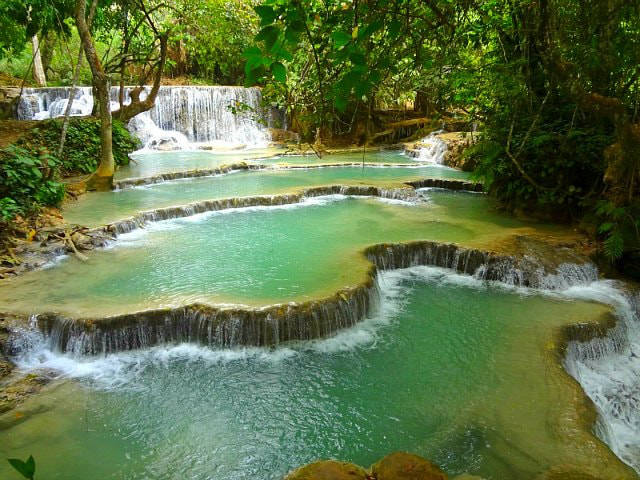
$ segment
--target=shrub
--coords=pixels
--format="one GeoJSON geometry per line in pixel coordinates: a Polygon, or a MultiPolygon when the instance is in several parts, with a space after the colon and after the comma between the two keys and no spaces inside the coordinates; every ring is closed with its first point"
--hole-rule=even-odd
{"type": "Polygon", "coordinates": [[[44,149],[36,154],[25,149],[13,145],[0,150],[0,222],[8,222],[17,214],[27,215],[33,212],[41,205],[58,205],[63,198],[64,194],[64,185],[58,182],[59,170],[59,161],[52,156],[44,149]]]}
{"type": "MultiPolygon", "coordinates": [[[[69,123],[64,150],[60,157],[60,167],[63,175],[67,175],[92,173],[97,167],[99,161],[101,145],[100,140],[100,123],[97,119],[89,118],[72,118],[69,123]]],[[[20,145],[29,150],[33,150],[44,147],[55,152],[58,148],[63,123],[62,119],[53,119],[42,122],[39,127],[32,129],[29,134],[19,141],[20,145]]],[[[116,165],[120,166],[127,165],[129,161],[128,154],[138,148],[139,144],[138,140],[131,136],[122,123],[114,120],[113,127],[113,152],[116,165]]]]}

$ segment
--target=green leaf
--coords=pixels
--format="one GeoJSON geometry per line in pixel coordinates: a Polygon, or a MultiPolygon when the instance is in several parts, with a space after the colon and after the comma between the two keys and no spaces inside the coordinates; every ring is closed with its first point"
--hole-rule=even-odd
{"type": "Polygon", "coordinates": [[[605,233],[609,231],[614,227],[614,223],[610,222],[605,222],[599,226],[598,231],[601,233],[605,233]]]}
{"type": "Polygon", "coordinates": [[[376,19],[365,28],[358,33],[358,38],[363,39],[369,37],[374,33],[378,31],[383,27],[383,23],[381,19],[376,19]]]}
{"type": "Polygon", "coordinates": [[[260,48],[254,46],[244,50],[243,55],[243,57],[249,59],[250,57],[261,56],[262,52],[260,48]]]}
{"type": "Polygon", "coordinates": [[[279,62],[275,62],[271,67],[271,70],[275,79],[279,82],[284,84],[285,83],[286,83],[287,74],[286,69],[283,64],[279,62]]]}
{"type": "Polygon", "coordinates": [[[268,49],[271,49],[274,45],[279,37],[280,31],[275,25],[270,25],[265,27],[256,35],[255,40],[258,41],[264,41],[268,49]]]}
{"type": "Polygon", "coordinates": [[[334,99],[334,104],[337,109],[341,112],[345,112],[347,104],[347,98],[346,98],[342,96],[336,96],[334,99]]]}
{"type": "Polygon", "coordinates": [[[350,60],[356,65],[362,66],[366,65],[366,58],[363,53],[355,52],[350,55],[349,56],[350,60]]]}
{"type": "Polygon", "coordinates": [[[304,32],[305,30],[305,24],[302,20],[296,19],[294,20],[289,22],[287,28],[295,32],[300,33],[304,32]]]}
{"type": "Polygon", "coordinates": [[[290,43],[297,43],[299,39],[300,35],[300,32],[296,30],[291,28],[289,25],[285,31],[285,40],[290,43]]]}
{"type": "Polygon", "coordinates": [[[333,32],[332,31],[331,37],[334,42],[335,46],[338,48],[340,48],[348,44],[351,40],[351,36],[349,35],[343,31],[338,30],[333,32]]]}
{"type": "Polygon", "coordinates": [[[402,26],[401,22],[397,21],[393,21],[389,26],[389,31],[390,37],[394,37],[397,36],[400,31],[402,27],[402,26]]]}
{"type": "Polygon", "coordinates": [[[8,459],[8,461],[14,469],[20,473],[24,477],[32,480],[34,476],[35,472],[35,459],[31,455],[26,462],[19,459],[8,459]]]}
{"type": "Polygon", "coordinates": [[[351,89],[361,82],[362,77],[359,72],[353,71],[349,71],[343,78],[340,82],[346,92],[350,93],[351,89]]]}
{"type": "Polygon", "coordinates": [[[248,72],[256,69],[265,64],[265,62],[269,62],[267,58],[262,56],[255,56],[250,58],[249,58],[246,64],[245,65],[245,72],[249,73],[248,72]]]}
{"type": "Polygon", "coordinates": [[[615,260],[621,257],[623,252],[624,245],[624,241],[622,236],[619,232],[614,232],[605,240],[604,244],[604,248],[606,256],[611,260],[615,260]]]}
{"type": "Polygon", "coordinates": [[[254,9],[261,18],[261,25],[267,25],[273,22],[277,18],[277,14],[272,7],[264,5],[259,5],[254,7],[254,9]]]}

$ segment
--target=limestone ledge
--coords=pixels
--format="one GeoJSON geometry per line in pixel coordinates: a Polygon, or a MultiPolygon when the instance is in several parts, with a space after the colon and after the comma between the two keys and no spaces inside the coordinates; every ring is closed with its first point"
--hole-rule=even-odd
{"type": "MultiPolygon", "coordinates": [[[[266,169],[279,170],[304,170],[320,168],[351,167],[400,168],[417,168],[422,166],[416,162],[408,163],[343,162],[323,162],[311,164],[291,164],[284,162],[273,165],[239,163],[217,167],[212,169],[199,169],[164,173],[147,177],[136,177],[119,180],[114,182],[114,189],[119,190],[183,179],[208,177],[225,174],[240,170],[262,170],[266,169]]],[[[478,182],[472,182],[455,179],[447,179],[454,190],[465,190],[470,186],[472,191],[482,191],[482,184],[478,182]]]]}
{"type": "Polygon", "coordinates": [[[570,282],[582,283],[594,280],[598,275],[585,260],[585,265],[572,265],[569,271],[564,263],[559,264],[535,262],[531,258],[461,247],[453,244],[426,241],[372,245],[360,253],[371,263],[362,282],[354,286],[346,287],[327,297],[298,303],[293,302],[256,308],[244,307],[219,307],[214,305],[194,304],[171,308],[155,309],[99,318],[71,318],[54,313],[41,313],[34,317],[39,328],[49,340],[53,349],[81,354],[99,354],[143,348],[165,343],[190,342],[219,347],[248,346],[272,346],[287,342],[327,337],[366,318],[378,300],[377,275],[379,271],[422,265],[442,267],[482,279],[505,282],[513,285],[540,288],[566,287],[556,277],[571,276],[570,282]]]}
{"type": "Polygon", "coordinates": [[[180,179],[204,177],[220,175],[229,173],[240,170],[259,170],[267,167],[259,164],[248,164],[244,162],[227,165],[223,165],[219,167],[211,169],[199,169],[164,173],[148,177],[142,177],[128,178],[121,180],[114,181],[114,189],[116,190],[165,182],[180,179]]]}

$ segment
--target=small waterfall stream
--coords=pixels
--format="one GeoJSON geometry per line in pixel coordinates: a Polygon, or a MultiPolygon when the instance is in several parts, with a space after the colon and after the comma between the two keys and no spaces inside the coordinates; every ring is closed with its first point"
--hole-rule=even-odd
{"type": "MultiPolygon", "coordinates": [[[[171,150],[193,148],[194,144],[208,148],[227,147],[237,148],[266,146],[269,140],[269,134],[264,124],[271,118],[261,104],[262,98],[260,89],[229,86],[163,86],[160,90],[154,107],[149,111],[138,115],[130,121],[129,128],[148,149],[171,150]]],[[[67,87],[26,88],[17,109],[18,118],[26,120],[40,120],[64,115],[71,89],[67,87]]],[[[79,87],[72,105],[72,116],[89,116],[94,106],[91,87],[79,87]]],[[[119,87],[111,87],[111,110],[119,109],[118,97],[119,87]]],[[[128,88],[126,92],[125,104],[129,103],[128,88]]]]}
{"type": "Polygon", "coordinates": [[[622,460],[640,472],[640,391],[640,299],[638,293],[632,293],[620,288],[613,282],[602,281],[583,289],[570,292],[576,298],[584,298],[597,299],[614,307],[617,320],[616,326],[587,341],[573,341],[568,346],[565,361],[565,368],[581,385],[596,407],[599,416],[594,431],[622,460]]]}
{"type": "Polygon", "coordinates": [[[435,131],[424,138],[418,143],[419,147],[417,156],[413,158],[415,161],[428,163],[438,165],[442,165],[448,148],[446,142],[436,137],[443,131],[435,131]]]}

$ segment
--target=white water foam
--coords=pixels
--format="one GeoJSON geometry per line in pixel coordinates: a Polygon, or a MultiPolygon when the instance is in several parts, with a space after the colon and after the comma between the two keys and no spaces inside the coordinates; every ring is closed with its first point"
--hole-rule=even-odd
{"type": "Polygon", "coordinates": [[[137,351],[114,353],[98,357],[86,357],[51,351],[46,340],[41,333],[33,329],[20,334],[20,352],[14,359],[18,367],[27,371],[45,369],[57,371],[61,377],[96,380],[105,386],[118,386],[126,383],[149,363],[169,366],[172,361],[200,360],[215,364],[237,361],[281,362],[306,352],[329,354],[348,351],[361,348],[375,348],[380,330],[395,322],[405,306],[412,281],[486,289],[488,283],[471,276],[457,273],[440,267],[418,266],[380,272],[377,279],[380,297],[369,317],[351,327],[338,332],[332,337],[308,341],[294,342],[274,348],[251,347],[245,348],[217,349],[191,344],[165,345],[137,351]]]}
{"type": "Polygon", "coordinates": [[[103,388],[116,388],[135,384],[135,380],[146,367],[152,364],[169,367],[173,361],[201,361],[211,364],[219,364],[240,361],[271,362],[283,362],[307,352],[326,354],[349,351],[360,348],[374,348],[379,337],[379,330],[393,322],[404,305],[407,289],[403,282],[413,275],[412,268],[381,273],[379,277],[381,300],[369,318],[329,338],[300,342],[294,342],[274,348],[252,347],[245,348],[215,349],[192,344],[185,344],[158,346],[143,350],[115,353],[97,357],[85,357],[51,351],[44,336],[34,329],[19,333],[20,353],[13,359],[20,370],[29,371],[45,369],[57,372],[60,378],[87,379],[103,388]]]}
{"type": "Polygon", "coordinates": [[[420,144],[419,152],[418,156],[413,158],[414,161],[426,163],[433,165],[443,165],[444,159],[448,149],[446,142],[436,137],[443,131],[437,131],[430,134],[419,142],[420,144]]]}
{"type": "Polygon", "coordinates": [[[640,473],[640,320],[638,316],[637,299],[622,291],[614,281],[600,281],[589,285],[570,288],[564,292],[567,297],[599,301],[613,306],[618,320],[618,325],[607,333],[606,337],[583,343],[575,342],[571,344],[565,360],[565,368],[581,385],[584,390],[594,403],[598,412],[598,421],[595,427],[595,433],[626,463],[640,473]]]}

